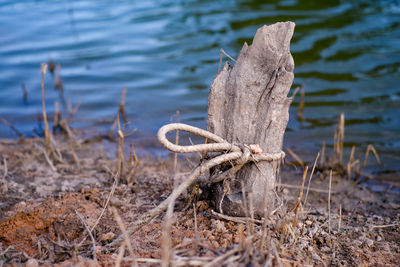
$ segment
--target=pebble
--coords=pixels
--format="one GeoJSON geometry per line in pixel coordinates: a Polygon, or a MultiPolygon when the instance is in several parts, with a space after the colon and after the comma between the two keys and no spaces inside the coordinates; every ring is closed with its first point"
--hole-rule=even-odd
{"type": "Polygon", "coordinates": [[[38,261],[36,259],[32,259],[32,258],[27,261],[25,266],[28,267],[38,267],[39,265],[38,261]]]}
{"type": "Polygon", "coordinates": [[[285,187],[282,191],[283,194],[285,195],[289,195],[290,193],[290,191],[286,188],[285,187]]]}
{"type": "Polygon", "coordinates": [[[382,238],[379,234],[376,238],[377,243],[378,242],[382,241],[382,238]]]}
{"type": "Polygon", "coordinates": [[[305,223],[307,226],[310,226],[314,223],[310,220],[306,220],[305,223]]]}
{"type": "Polygon", "coordinates": [[[115,233],[111,232],[107,232],[109,233],[102,234],[100,240],[101,238],[101,241],[105,242],[110,240],[114,238],[115,237],[115,233]]]}
{"type": "Polygon", "coordinates": [[[365,246],[372,247],[374,245],[374,241],[370,239],[367,239],[365,243],[367,245],[365,246]]]}

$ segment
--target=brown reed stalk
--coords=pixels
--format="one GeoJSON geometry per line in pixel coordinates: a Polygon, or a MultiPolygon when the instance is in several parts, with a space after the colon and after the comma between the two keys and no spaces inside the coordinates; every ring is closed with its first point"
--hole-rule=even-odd
{"type": "Polygon", "coordinates": [[[45,132],[45,144],[47,153],[51,152],[50,151],[50,136],[49,127],[48,123],[46,110],[45,103],[45,94],[44,81],[45,75],[47,71],[47,65],[46,63],[42,63],[41,66],[41,79],[42,99],[42,105],[43,117],[45,129],[44,134],[45,132]]]}
{"type": "Polygon", "coordinates": [[[344,130],[345,122],[344,113],[341,113],[339,120],[339,122],[336,126],[335,128],[334,141],[334,164],[339,163],[342,167],[343,157],[343,150],[344,134],[344,130]]]}
{"type": "Polygon", "coordinates": [[[298,155],[289,148],[287,148],[288,153],[293,157],[296,161],[297,162],[304,168],[305,164],[298,155]]]}
{"type": "Polygon", "coordinates": [[[73,116],[78,110],[80,106],[81,102],[80,100],[73,108],[72,104],[71,99],[69,96],[67,103],[68,115],[67,120],[70,120],[73,116]]]}
{"type": "Polygon", "coordinates": [[[303,191],[308,170],[308,166],[307,165],[304,169],[302,179],[302,183],[301,188],[299,192],[298,196],[294,209],[295,214],[295,218],[293,222],[293,227],[296,227],[298,219],[299,207],[300,209],[301,204],[301,200],[303,195],[303,191]]]}
{"type": "Polygon", "coordinates": [[[21,88],[23,92],[23,99],[24,103],[27,103],[28,101],[28,93],[27,91],[24,83],[21,83],[21,88]]]}
{"type": "Polygon", "coordinates": [[[61,117],[61,113],[59,109],[59,105],[58,101],[55,101],[54,104],[54,110],[53,127],[53,133],[56,129],[56,128],[60,126],[61,117]]]}
{"type": "MultiPolygon", "coordinates": [[[[177,170],[177,162],[178,152],[177,154],[175,151],[174,156],[173,171],[175,177],[177,170]]],[[[179,130],[176,130],[176,134],[175,143],[177,145],[179,145],[179,130]]],[[[180,112],[178,109],[176,112],[177,119],[177,123],[181,122],[180,121],[180,112]]]]}
{"type": "Polygon", "coordinates": [[[118,212],[115,207],[111,207],[112,213],[113,211],[114,218],[116,221],[122,233],[124,240],[126,248],[127,247],[133,261],[133,266],[138,266],[131,242],[129,238],[129,236],[124,223],[123,223],[122,219],[118,213],[118,212]]]}
{"type": "Polygon", "coordinates": [[[56,63],[55,73],[54,84],[54,88],[59,89],[61,92],[63,89],[63,82],[60,78],[59,74],[61,66],[59,63],[57,65],[56,63]]]}
{"type": "Polygon", "coordinates": [[[326,143],[327,142],[323,141],[320,152],[320,160],[319,164],[321,168],[323,168],[325,163],[325,151],[326,143]]]}
{"type": "Polygon", "coordinates": [[[172,253],[171,248],[171,242],[172,244],[171,237],[172,221],[173,213],[175,202],[171,201],[168,206],[167,211],[165,217],[164,225],[162,233],[162,240],[161,244],[162,250],[162,265],[160,266],[167,267],[170,265],[172,253]]]}
{"type": "Polygon", "coordinates": [[[7,126],[17,134],[19,138],[23,139],[24,137],[24,135],[9,122],[5,119],[1,117],[0,118],[0,122],[1,122],[7,126]]]}
{"type": "Polygon", "coordinates": [[[355,147],[353,144],[351,152],[347,165],[347,177],[349,181],[351,178],[352,168],[352,164],[354,160],[355,147]]]}
{"type": "Polygon", "coordinates": [[[332,176],[332,168],[330,171],[329,182],[329,186],[328,203],[328,232],[330,235],[331,231],[331,192],[332,176]]]}
{"type": "Polygon", "coordinates": [[[129,184],[134,184],[135,182],[136,171],[139,165],[139,161],[133,144],[131,144],[130,147],[129,166],[129,172],[127,179],[129,184]]]}
{"type": "Polygon", "coordinates": [[[117,115],[118,134],[118,180],[121,181],[123,175],[124,165],[124,155],[123,148],[124,138],[124,134],[122,130],[121,129],[119,113],[117,115]]]}
{"type": "Polygon", "coordinates": [[[379,156],[376,150],[372,144],[369,144],[367,147],[367,148],[364,159],[363,166],[364,167],[366,166],[368,157],[370,152],[372,152],[374,155],[380,167],[381,165],[382,167],[382,164],[379,156]]]}
{"type": "Polygon", "coordinates": [[[311,182],[316,166],[316,164],[320,155],[320,153],[319,151],[315,159],[312,170],[310,174],[308,184],[306,193],[304,201],[304,207],[306,204],[307,200],[311,184],[311,182]]]}
{"type": "Polygon", "coordinates": [[[124,88],[122,90],[121,96],[121,100],[119,106],[119,110],[121,114],[123,117],[124,119],[125,115],[125,110],[126,96],[127,90],[128,89],[124,88]]]}
{"type": "Polygon", "coordinates": [[[341,228],[342,216],[342,204],[340,204],[339,207],[339,219],[338,226],[338,230],[339,232],[341,228]]]}
{"type": "Polygon", "coordinates": [[[299,121],[304,121],[303,111],[305,106],[305,86],[303,85],[301,85],[300,94],[300,100],[299,105],[297,111],[297,117],[299,121]]]}

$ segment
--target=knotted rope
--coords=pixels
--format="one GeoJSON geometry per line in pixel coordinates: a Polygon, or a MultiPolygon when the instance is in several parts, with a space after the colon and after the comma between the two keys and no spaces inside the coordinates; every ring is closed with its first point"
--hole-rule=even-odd
{"type": "Polygon", "coordinates": [[[182,123],[171,123],[160,128],[157,135],[159,142],[166,148],[171,151],[179,153],[206,152],[212,152],[225,151],[229,153],[219,156],[221,157],[231,155],[226,161],[231,160],[236,160],[241,158],[240,164],[244,164],[250,161],[258,162],[259,161],[272,161],[281,160],[286,154],[282,151],[275,153],[262,153],[262,151],[254,151],[252,148],[253,145],[242,145],[242,149],[239,145],[232,144],[219,136],[208,131],[182,123]],[[166,138],[166,134],[175,130],[179,130],[188,132],[200,136],[204,137],[215,142],[216,143],[203,144],[184,146],[173,144],[166,138]]]}
{"type": "MultiPolygon", "coordinates": [[[[197,167],[192,172],[185,181],[184,181],[173,191],[169,197],[162,202],[155,208],[145,213],[143,216],[127,229],[127,234],[131,234],[135,232],[148,222],[168,208],[169,204],[174,202],[185,190],[199,178],[199,176],[205,173],[213,167],[221,164],[225,162],[235,162],[235,172],[248,162],[270,161],[275,161],[283,159],[286,154],[282,151],[275,153],[265,153],[256,145],[238,145],[230,143],[221,137],[210,132],[202,129],[185,124],[179,123],[171,123],[160,128],[157,134],[158,139],[162,145],[171,151],[178,153],[209,152],[226,152],[226,153],[203,162],[197,167]],[[166,138],[166,134],[175,130],[186,131],[206,138],[216,143],[212,143],[184,146],[173,144],[166,138]]],[[[216,177],[199,181],[212,183],[222,181],[226,176],[224,172],[216,177]]],[[[118,244],[123,240],[123,236],[121,235],[109,245],[111,246],[118,244]]]]}

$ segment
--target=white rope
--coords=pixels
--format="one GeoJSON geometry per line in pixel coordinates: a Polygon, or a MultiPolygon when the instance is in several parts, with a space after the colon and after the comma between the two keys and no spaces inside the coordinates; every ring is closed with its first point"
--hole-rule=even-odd
{"type": "Polygon", "coordinates": [[[252,161],[258,162],[259,161],[274,161],[283,159],[285,157],[285,153],[282,151],[275,153],[264,153],[266,152],[256,153],[252,152],[248,145],[243,145],[241,149],[238,145],[232,144],[227,141],[219,136],[205,130],[185,124],[179,123],[173,123],[162,126],[159,130],[157,135],[158,139],[163,146],[169,150],[174,152],[181,153],[204,152],[226,151],[227,152],[241,152],[237,159],[242,158],[244,162],[240,163],[243,164],[252,161]],[[186,131],[209,139],[215,142],[215,143],[184,146],[178,145],[172,143],[166,138],[166,134],[175,130],[186,131]]]}
{"type": "MultiPolygon", "coordinates": [[[[166,210],[170,202],[174,202],[190,185],[199,180],[199,177],[213,167],[221,164],[225,162],[229,162],[236,161],[235,171],[248,162],[269,161],[281,160],[286,155],[283,151],[276,153],[263,153],[259,151],[252,151],[251,146],[243,145],[241,149],[238,145],[232,144],[217,135],[205,130],[185,124],[177,123],[171,123],[160,128],[157,134],[160,143],[173,152],[182,153],[202,152],[223,151],[228,152],[203,162],[197,167],[192,172],[171,194],[171,195],[156,207],[148,211],[144,214],[127,229],[127,234],[131,234],[135,232],[165,210],[166,210]],[[171,143],[166,137],[166,134],[175,130],[186,131],[209,139],[216,143],[182,146],[171,143]]],[[[208,180],[200,179],[201,182],[215,183],[222,180],[227,176],[223,174],[213,177],[208,180]]],[[[118,244],[123,240],[123,236],[121,235],[108,245],[112,247],[118,244]]]]}

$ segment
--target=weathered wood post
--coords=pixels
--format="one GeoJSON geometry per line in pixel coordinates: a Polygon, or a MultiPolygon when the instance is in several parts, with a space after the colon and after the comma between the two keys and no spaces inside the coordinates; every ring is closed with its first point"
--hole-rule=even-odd
{"type": "MultiPolygon", "coordinates": [[[[272,25],[259,28],[250,47],[245,43],[233,68],[226,62],[221,72],[217,74],[210,88],[208,106],[207,130],[216,134],[230,142],[240,144],[258,144],[264,152],[281,152],[284,135],[289,116],[288,112],[291,101],[287,96],[293,81],[294,62],[290,52],[290,42],[295,26],[294,22],[281,22],[272,25]]],[[[251,192],[254,212],[261,216],[271,211],[274,206],[276,196],[274,191],[277,177],[280,169],[280,161],[269,162],[262,161],[257,163],[247,163],[231,179],[212,185],[216,208],[219,212],[235,216],[244,216],[242,188],[243,183],[247,198],[251,192]]],[[[246,199],[248,204],[250,199],[246,199]]]]}

